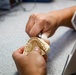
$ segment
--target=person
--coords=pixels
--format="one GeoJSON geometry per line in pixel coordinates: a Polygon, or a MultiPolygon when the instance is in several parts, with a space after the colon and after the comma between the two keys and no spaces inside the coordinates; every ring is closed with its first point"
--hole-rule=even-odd
{"type": "MultiPolygon", "coordinates": [[[[43,34],[47,36],[48,37],[52,36],[55,32],[58,27],[60,26],[64,26],[69,27],[74,29],[73,24],[72,26],[71,20],[75,11],[76,11],[76,6],[70,6],[72,7],[68,7],[63,9],[58,10],[54,10],[50,12],[46,13],[39,13],[39,14],[37,13],[33,14],[30,16],[26,26],[26,30],[27,34],[31,37],[35,36],[35,37],[39,35],[41,32],[42,36],[43,34]]],[[[19,75],[46,75],[47,73],[46,62],[44,57],[40,54],[40,50],[39,47],[37,47],[27,55],[25,55],[23,54],[24,48],[25,47],[22,47],[20,48],[16,51],[12,54],[14,55],[12,55],[16,65],[19,73],[21,74],[19,75]]]]}

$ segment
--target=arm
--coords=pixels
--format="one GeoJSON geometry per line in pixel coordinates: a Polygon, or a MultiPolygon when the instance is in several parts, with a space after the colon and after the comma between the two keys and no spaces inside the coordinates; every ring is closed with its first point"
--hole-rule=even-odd
{"type": "Polygon", "coordinates": [[[72,6],[72,7],[67,8],[57,11],[60,12],[59,17],[60,15],[59,25],[67,26],[68,27],[73,28],[72,23],[71,25],[71,20],[75,11],[76,11],[76,6],[72,6]]]}
{"type": "Polygon", "coordinates": [[[39,14],[35,13],[37,14],[32,14],[29,19],[26,26],[26,31],[28,35],[32,37],[33,36],[38,36],[39,34],[40,33],[41,33],[47,36],[48,37],[53,35],[58,27],[61,26],[66,26],[72,28],[73,28],[72,23],[71,25],[71,20],[73,15],[76,10],[76,6],[71,6],[73,7],[69,7],[64,9],[52,11],[48,13],[44,13],[40,14],[42,13],[39,14]]]}

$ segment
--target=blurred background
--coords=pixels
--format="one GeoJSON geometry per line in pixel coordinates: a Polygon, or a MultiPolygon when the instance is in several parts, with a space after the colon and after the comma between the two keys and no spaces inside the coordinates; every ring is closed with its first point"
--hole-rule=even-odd
{"type": "Polygon", "coordinates": [[[0,9],[3,10],[7,10],[23,2],[49,2],[53,0],[0,0],[0,9]]]}
{"type": "MultiPolygon", "coordinates": [[[[29,18],[31,14],[36,13],[45,13],[49,12],[53,10],[58,10],[69,7],[74,6],[76,6],[76,0],[0,0],[0,75],[18,75],[18,73],[14,62],[12,58],[12,53],[17,49],[26,44],[27,40],[29,40],[30,37],[28,35],[25,31],[26,25],[29,18]]],[[[48,60],[47,64],[48,74],[46,75],[61,75],[66,61],[69,53],[71,52],[76,40],[76,31],[75,33],[72,29],[65,27],[61,26],[63,27],[59,27],[56,31],[55,34],[51,37],[49,39],[51,43],[50,48],[51,46],[51,49],[48,55],[48,60]]],[[[63,14],[62,15],[63,17],[63,14]]]]}

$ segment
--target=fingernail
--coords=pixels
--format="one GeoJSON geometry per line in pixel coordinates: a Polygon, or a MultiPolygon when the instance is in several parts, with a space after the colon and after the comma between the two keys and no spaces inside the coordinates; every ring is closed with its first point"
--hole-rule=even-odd
{"type": "Polygon", "coordinates": [[[38,51],[39,49],[39,47],[35,47],[34,50],[38,51]]]}

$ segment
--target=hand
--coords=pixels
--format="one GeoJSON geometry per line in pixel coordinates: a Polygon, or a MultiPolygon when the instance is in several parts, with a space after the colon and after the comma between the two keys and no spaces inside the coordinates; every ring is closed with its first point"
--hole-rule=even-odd
{"type": "Polygon", "coordinates": [[[12,55],[18,70],[20,75],[46,75],[47,71],[46,68],[46,64],[45,60],[41,54],[40,56],[40,51],[38,47],[36,48],[31,52],[27,55],[25,55],[23,54],[24,48],[25,47],[22,47],[20,48],[16,51],[12,54],[14,55],[12,55]]]}
{"type": "Polygon", "coordinates": [[[26,26],[26,32],[27,32],[29,36],[38,36],[39,34],[40,33],[45,34],[47,37],[52,36],[58,27],[59,13],[57,11],[53,11],[49,13],[39,14],[32,14],[29,19],[26,26]]]}

